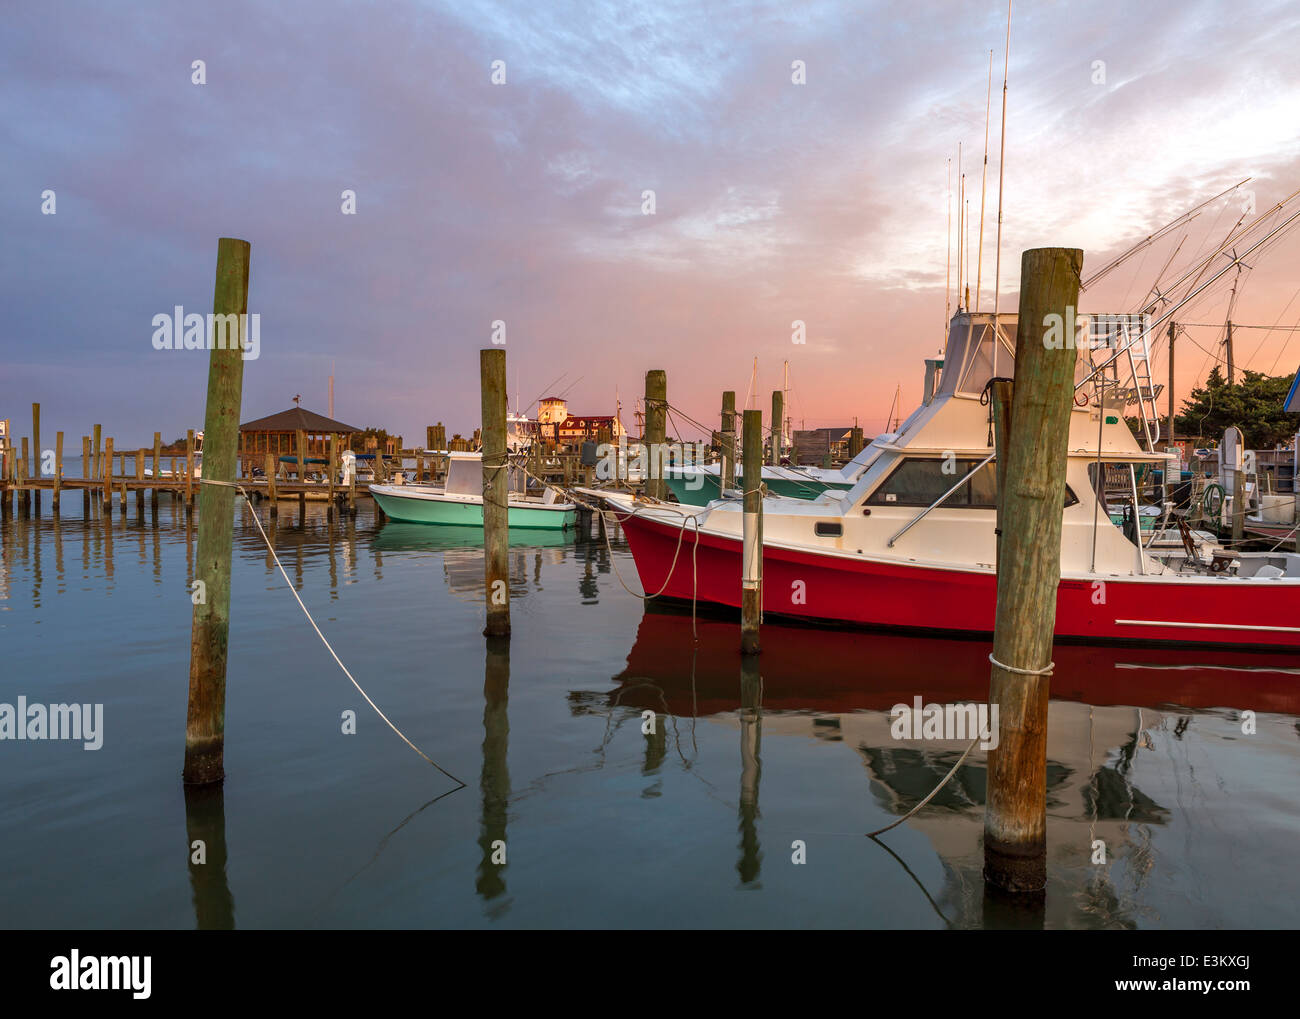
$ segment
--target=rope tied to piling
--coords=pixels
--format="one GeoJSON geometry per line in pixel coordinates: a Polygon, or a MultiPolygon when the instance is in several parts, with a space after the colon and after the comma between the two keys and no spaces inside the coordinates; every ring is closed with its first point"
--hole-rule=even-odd
{"type": "MultiPolygon", "coordinates": [[[[404,734],[377,705],[351,674],[317,624],[293,585],[260,521],[259,515],[254,509],[252,518],[288,588],[319,638],[351,683],[382,720],[415,752],[442,774],[458,784],[458,788],[466,788],[467,784],[440,766],[404,734]]],[[[200,484],[237,489],[252,505],[247,493],[241,484],[211,479],[198,479],[200,484]]]]}
{"type": "Polygon", "coordinates": [[[1004,664],[995,658],[991,651],[988,656],[989,661],[994,665],[1008,672],[1016,674],[1033,676],[1052,675],[1054,668],[1054,662],[1049,662],[1048,665],[1040,669],[1024,669],[1004,664]]]}

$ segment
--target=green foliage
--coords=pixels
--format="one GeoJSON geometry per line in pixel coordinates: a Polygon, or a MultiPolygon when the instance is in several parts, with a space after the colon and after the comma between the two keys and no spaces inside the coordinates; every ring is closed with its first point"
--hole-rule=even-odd
{"type": "Polygon", "coordinates": [[[1219,440],[1227,426],[1235,425],[1242,430],[1247,449],[1268,449],[1287,444],[1300,427],[1300,417],[1282,410],[1294,376],[1273,376],[1251,371],[1242,371],[1238,385],[1229,386],[1216,364],[1203,387],[1194,388],[1176,419],[1178,434],[1219,440]]]}
{"type": "Polygon", "coordinates": [[[367,427],[352,436],[352,449],[363,451],[369,447],[368,440],[377,439],[377,448],[384,449],[389,438],[388,430],[372,427],[367,427]]]}

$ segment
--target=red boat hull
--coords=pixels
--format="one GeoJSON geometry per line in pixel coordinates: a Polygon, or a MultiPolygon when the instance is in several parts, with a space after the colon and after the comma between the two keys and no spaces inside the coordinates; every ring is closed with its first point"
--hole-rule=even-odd
{"type": "MultiPolygon", "coordinates": [[[[1107,643],[1156,643],[1243,648],[1300,648],[1300,584],[1237,582],[1233,580],[1115,580],[1097,581],[1063,579],[1058,589],[1056,631],[1057,639],[1107,643]]],[[[763,552],[763,613],[817,622],[934,632],[992,634],[996,607],[996,578],[993,574],[823,555],[765,545],[763,552]]],[[[621,520],[645,592],[739,608],[741,588],[741,541],[687,530],[679,542],[680,528],[635,514],[621,520]]]]}

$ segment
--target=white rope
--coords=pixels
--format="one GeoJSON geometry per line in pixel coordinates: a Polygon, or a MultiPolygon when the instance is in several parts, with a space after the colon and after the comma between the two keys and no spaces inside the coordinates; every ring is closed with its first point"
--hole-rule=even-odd
{"type": "MultiPolygon", "coordinates": [[[[276,565],[295,599],[318,636],[351,683],[380,717],[405,743],[430,764],[447,777],[458,783],[460,788],[466,787],[466,783],[442,768],[409,739],[382,711],[355,679],[341,660],[299,596],[263,528],[256,510],[252,510],[252,517],[276,565]]],[[[237,489],[248,500],[248,494],[240,484],[210,479],[199,479],[201,484],[237,489]]]]}
{"type": "Polygon", "coordinates": [[[873,838],[890,830],[907,820],[924,807],[947,783],[954,775],[981,737],[977,736],[971,742],[961,756],[941,782],[919,803],[904,815],[885,827],[866,834],[866,838],[873,838]]]}
{"type": "Polygon", "coordinates": [[[1046,675],[1051,675],[1054,669],[1054,662],[1049,662],[1048,665],[1040,669],[1022,669],[1007,665],[997,660],[991,652],[987,657],[992,664],[1008,672],[1023,675],[1035,676],[1046,675]]]}

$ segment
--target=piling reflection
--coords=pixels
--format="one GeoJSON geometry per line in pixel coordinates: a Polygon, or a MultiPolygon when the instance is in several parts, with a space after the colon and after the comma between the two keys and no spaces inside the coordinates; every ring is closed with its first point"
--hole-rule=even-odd
{"type": "Polygon", "coordinates": [[[741,769],[739,809],[739,823],[741,856],[737,868],[743,886],[757,886],[762,856],[758,832],[759,808],[758,804],[761,773],[762,683],[759,657],[750,655],[740,657],[740,710],[739,714],[741,769]]]}
{"type": "MultiPolygon", "coordinates": [[[[480,859],[476,874],[475,888],[478,894],[490,903],[506,894],[505,872],[508,866],[507,823],[510,786],[508,763],[509,724],[508,701],[510,671],[509,638],[486,638],[482,756],[480,779],[481,812],[479,837],[480,859]]],[[[510,908],[508,899],[488,911],[494,916],[500,915],[510,908]]]]}
{"type": "Polygon", "coordinates": [[[235,930],[234,900],[228,885],[226,869],[227,853],[224,808],[224,792],[221,784],[203,786],[184,786],[189,873],[197,930],[235,930]]]}

